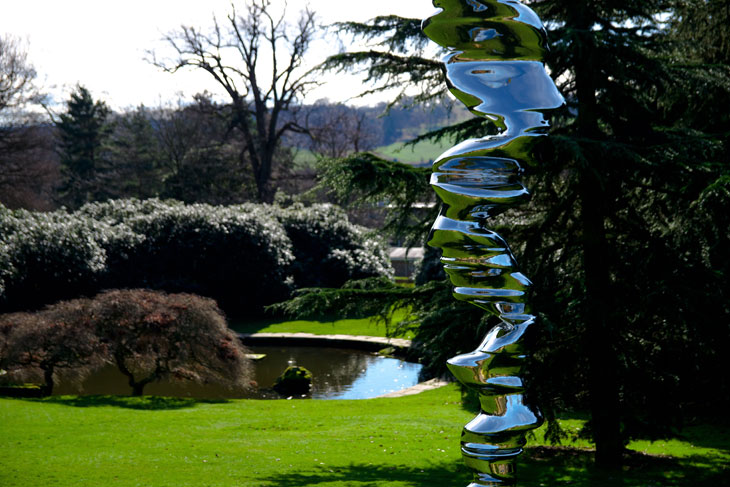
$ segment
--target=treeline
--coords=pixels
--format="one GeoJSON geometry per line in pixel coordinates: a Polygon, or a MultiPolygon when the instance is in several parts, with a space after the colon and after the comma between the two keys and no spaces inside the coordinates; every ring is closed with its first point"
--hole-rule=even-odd
{"type": "Polygon", "coordinates": [[[0,208],[0,312],[36,309],[59,300],[94,294],[105,288],[145,288],[192,293],[214,298],[229,315],[239,317],[260,315],[265,305],[285,300],[294,288],[318,286],[336,287],[351,279],[392,275],[392,270],[382,243],[363,228],[349,223],[344,212],[330,205],[280,207],[272,205],[247,204],[231,206],[189,205],[174,201],[128,199],[86,204],[76,211],[34,212],[0,208]]]}
{"type": "MultiPolygon", "coordinates": [[[[170,198],[190,203],[233,204],[258,200],[257,187],[244,140],[231,128],[234,114],[228,105],[214,101],[208,94],[197,95],[191,102],[153,108],[140,106],[128,112],[114,113],[103,100],[95,100],[85,87],[78,85],[66,103],[64,111],[48,120],[36,119],[22,126],[7,128],[0,138],[7,145],[0,148],[0,168],[5,172],[0,178],[0,201],[8,207],[41,210],[55,209],[61,205],[73,210],[88,202],[122,198],[170,198]]],[[[355,107],[323,101],[298,107],[282,115],[284,122],[301,126],[301,131],[286,136],[276,151],[270,185],[287,194],[296,194],[315,186],[315,171],[313,165],[296,163],[300,151],[312,153],[305,158],[336,158],[410,138],[420,131],[434,128],[456,116],[450,112],[450,104],[440,99],[426,107],[396,107],[385,114],[385,104],[369,107],[355,107]]]]}

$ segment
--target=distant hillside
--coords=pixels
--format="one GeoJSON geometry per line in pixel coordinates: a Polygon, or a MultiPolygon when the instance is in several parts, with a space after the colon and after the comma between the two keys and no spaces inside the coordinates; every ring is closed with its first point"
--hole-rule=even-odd
{"type": "Polygon", "coordinates": [[[423,142],[411,147],[402,147],[405,143],[424,133],[468,119],[472,116],[463,106],[454,104],[448,99],[427,106],[396,107],[386,112],[385,103],[369,107],[354,107],[323,102],[299,108],[296,114],[297,121],[310,129],[316,140],[302,134],[289,137],[285,144],[295,149],[297,166],[309,166],[316,158],[315,153],[323,154],[329,157],[341,157],[348,153],[359,151],[372,151],[384,157],[412,164],[428,164],[452,144],[448,140],[438,144],[423,142]]]}
{"type": "Polygon", "coordinates": [[[439,143],[435,143],[428,141],[423,141],[411,146],[405,146],[405,142],[398,142],[385,146],[378,147],[371,151],[382,157],[400,162],[417,165],[429,165],[442,153],[447,149],[455,144],[451,141],[443,140],[439,143]]]}

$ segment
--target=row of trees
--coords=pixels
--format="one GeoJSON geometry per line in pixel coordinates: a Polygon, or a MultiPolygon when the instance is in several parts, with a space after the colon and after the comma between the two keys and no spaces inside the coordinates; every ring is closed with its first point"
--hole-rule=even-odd
{"type": "MultiPolygon", "coordinates": [[[[560,410],[579,409],[591,411],[590,433],[597,443],[597,464],[619,466],[624,442],[633,435],[659,435],[700,413],[703,403],[727,408],[730,387],[724,371],[730,366],[722,351],[730,345],[728,295],[730,273],[727,210],[730,200],[730,159],[728,106],[730,102],[730,59],[725,26],[730,19],[725,2],[710,0],[640,1],[586,1],[547,0],[530,2],[546,23],[552,46],[547,63],[568,105],[554,117],[551,137],[539,149],[541,166],[525,177],[535,196],[529,206],[493,219],[493,226],[511,243],[535,286],[534,307],[540,314],[541,332],[533,338],[533,357],[528,370],[531,392],[550,419],[560,410]]],[[[295,314],[336,308],[342,312],[375,311],[401,306],[413,310],[417,323],[416,344],[422,346],[422,355],[438,368],[444,358],[473,349],[490,323],[490,319],[453,301],[446,280],[407,291],[376,282],[304,295],[284,306],[295,314]]],[[[352,34],[381,39],[383,50],[341,54],[327,60],[332,69],[364,69],[383,83],[375,88],[419,82],[425,100],[446,90],[441,66],[421,54],[425,39],[417,28],[421,20],[384,17],[365,24],[347,23],[339,27],[352,34]]],[[[337,182],[337,190],[351,198],[359,187],[361,199],[388,198],[407,208],[427,192],[423,173],[370,156],[352,156],[324,173],[325,182],[337,182]],[[365,172],[380,181],[362,180],[365,172]]],[[[464,138],[499,132],[488,120],[476,119],[421,136],[436,139],[448,135],[464,138]]],[[[407,228],[424,240],[423,226],[404,218],[392,219],[407,228]]],[[[561,434],[552,422],[551,431],[558,440],[561,434]]]]}
{"type": "Polygon", "coordinates": [[[227,326],[225,318],[213,300],[187,294],[166,294],[158,291],[133,290],[106,291],[92,299],[85,298],[59,302],[36,313],[16,313],[0,315],[0,367],[6,374],[2,381],[26,382],[30,381],[43,383],[42,393],[49,396],[59,381],[80,381],[106,364],[114,364],[127,379],[133,395],[142,395],[146,385],[161,380],[194,381],[200,383],[216,383],[235,389],[249,388],[252,378],[252,367],[240,340],[227,326]]]}
{"type": "MultiPolygon", "coordinates": [[[[190,202],[229,204],[257,199],[255,182],[246,166],[247,156],[240,138],[230,131],[235,115],[230,106],[213,101],[208,94],[197,95],[192,103],[172,107],[151,109],[141,106],[127,114],[112,114],[105,102],[94,100],[86,88],[79,85],[67,103],[67,111],[58,116],[55,125],[59,139],[59,150],[63,184],[59,189],[59,200],[68,207],[77,208],[86,202],[114,198],[135,197],[139,198],[160,197],[190,202]]],[[[307,170],[313,168],[296,162],[297,152],[307,149],[316,159],[339,158],[383,144],[387,139],[384,134],[398,132],[387,128],[389,124],[416,125],[434,126],[433,120],[448,120],[446,102],[439,100],[428,110],[393,110],[386,117],[378,118],[385,106],[358,108],[321,102],[284,112],[281,117],[306,129],[303,133],[289,134],[278,143],[274,164],[267,184],[286,193],[294,194],[310,188],[314,181],[297,181],[314,177],[307,170]]]]}
{"type": "MultiPolygon", "coordinates": [[[[62,204],[69,208],[77,208],[90,201],[129,197],[144,198],[154,197],[171,198],[183,201],[228,204],[256,200],[255,183],[246,167],[242,144],[230,130],[231,111],[229,106],[213,101],[208,94],[195,95],[193,102],[154,108],[141,106],[130,112],[114,114],[104,101],[94,99],[88,89],[79,85],[71,94],[64,111],[53,117],[53,124],[35,118],[22,128],[5,128],[13,134],[6,141],[0,162],[4,171],[0,187],[0,200],[10,207],[46,209],[62,204]]],[[[285,112],[284,117],[300,117],[308,133],[288,136],[278,150],[276,163],[270,182],[276,189],[292,195],[310,188],[314,184],[315,167],[311,159],[337,158],[385,144],[391,139],[384,134],[402,133],[420,126],[433,127],[434,121],[448,120],[447,104],[441,101],[428,109],[393,109],[386,117],[378,118],[385,106],[356,108],[322,102],[300,107],[297,113],[285,112]],[[297,156],[302,151],[309,151],[308,155],[297,156]]]]}
{"type": "Polygon", "coordinates": [[[295,148],[304,148],[322,157],[337,157],[391,143],[404,135],[402,128],[404,115],[412,125],[434,128],[435,121],[448,117],[448,103],[437,99],[426,111],[393,110],[389,116],[377,119],[385,106],[359,109],[323,102],[305,106],[304,97],[310,88],[318,84],[319,71],[308,68],[311,42],[323,32],[313,11],[304,8],[296,22],[289,23],[285,7],[277,16],[271,0],[248,1],[240,12],[234,6],[223,22],[214,19],[210,31],[184,26],[165,37],[169,49],[148,53],[148,61],[171,74],[184,69],[198,69],[210,74],[211,88],[224,90],[226,102],[216,101],[205,91],[190,102],[173,107],[139,108],[125,114],[114,114],[103,100],[95,100],[86,88],[78,84],[59,115],[51,112],[34,84],[36,73],[19,42],[6,36],[0,39],[0,168],[0,195],[5,205],[48,209],[60,203],[74,209],[87,202],[120,197],[169,197],[183,200],[226,204],[247,201],[272,202],[277,188],[296,193],[312,184],[296,180],[311,178],[312,172],[293,176],[295,148]],[[39,113],[29,116],[40,104],[46,107],[50,120],[39,113]],[[261,60],[265,56],[276,61],[272,64],[261,60]]]}

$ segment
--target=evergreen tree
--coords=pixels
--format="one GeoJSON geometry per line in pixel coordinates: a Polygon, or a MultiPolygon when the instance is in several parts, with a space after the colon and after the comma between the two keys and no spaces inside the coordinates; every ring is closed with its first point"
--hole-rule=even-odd
{"type": "MultiPolygon", "coordinates": [[[[722,107],[728,106],[727,61],[714,57],[723,50],[722,21],[705,22],[704,48],[682,49],[681,44],[690,37],[678,16],[713,15],[714,2],[699,2],[708,14],[697,14],[691,1],[594,0],[580,3],[564,0],[531,1],[548,27],[552,50],[547,62],[569,105],[553,121],[552,135],[540,149],[542,166],[525,178],[536,196],[528,208],[514,210],[489,222],[511,244],[535,285],[534,308],[540,312],[543,333],[536,338],[529,385],[550,419],[558,409],[578,408],[591,410],[590,430],[597,446],[596,462],[606,468],[620,465],[624,442],[631,435],[661,434],[704,400],[728,403],[728,379],[717,372],[730,366],[718,351],[728,346],[727,274],[727,217],[728,197],[726,115],[722,107]],[[697,113],[692,108],[712,105],[713,109],[697,113]],[[686,95],[694,92],[709,93],[711,97],[686,95]]],[[[446,337],[468,337],[485,324],[476,317],[454,321],[433,307],[435,293],[448,293],[448,287],[430,284],[410,293],[367,286],[306,294],[286,306],[291,310],[317,309],[317,302],[329,300],[342,312],[368,309],[361,302],[369,296],[380,301],[380,306],[409,305],[420,323],[415,341],[427,348],[426,356],[439,358],[467,351],[479,341],[468,343],[446,337]]],[[[386,49],[331,58],[331,66],[365,66],[374,79],[385,79],[372,90],[384,88],[414,64],[398,61],[386,49]]],[[[389,20],[385,30],[382,18],[367,24],[347,24],[348,31],[385,37],[385,47],[409,46],[398,25],[414,25],[415,19],[389,20]]],[[[496,129],[487,122],[472,120],[425,135],[421,138],[484,136],[496,129]]],[[[337,179],[340,189],[348,182],[361,187],[368,157],[360,157],[360,165],[346,164],[337,179]]],[[[368,182],[363,194],[376,198],[368,188],[382,187],[384,199],[397,198],[398,172],[371,171],[389,177],[388,185],[368,182]]],[[[435,81],[441,73],[438,67],[418,77],[435,81]]],[[[382,167],[385,161],[370,159],[371,167],[382,167]]],[[[458,312],[454,303],[448,311],[458,312]]]]}
{"type": "Polygon", "coordinates": [[[110,131],[107,120],[111,112],[105,102],[93,99],[90,92],[81,85],[77,85],[66,104],[66,110],[55,123],[60,140],[60,153],[62,172],[64,181],[60,190],[62,202],[72,208],[77,208],[85,203],[99,198],[103,190],[98,179],[100,166],[102,162],[102,147],[110,131]]]}
{"type": "Polygon", "coordinates": [[[215,204],[228,204],[249,201],[256,193],[255,183],[245,164],[246,153],[232,128],[234,115],[231,107],[214,102],[207,93],[195,95],[192,103],[157,110],[152,119],[159,142],[164,174],[161,196],[188,202],[203,202],[215,204]]]}
{"type": "Polygon", "coordinates": [[[162,186],[163,173],[162,168],[162,153],[159,141],[148,108],[140,106],[133,112],[122,116],[117,122],[110,147],[110,159],[102,177],[106,192],[116,198],[134,197],[142,199],[159,196],[162,186]]]}

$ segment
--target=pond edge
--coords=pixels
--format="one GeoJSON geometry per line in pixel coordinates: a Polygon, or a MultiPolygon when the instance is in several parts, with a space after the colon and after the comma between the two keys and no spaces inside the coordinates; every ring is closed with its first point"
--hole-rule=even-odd
{"type": "Polygon", "coordinates": [[[393,347],[398,355],[404,354],[411,345],[411,340],[399,338],[393,338],[338,334],[328,335],[318,335],[300,332],[302,333],[255,333],[251,334],[241,333],[236,334],[244,345],[282,345],[317,346],[337,348],[347,348],[372,352],[377,352],[386,347],[393,347]]]}

